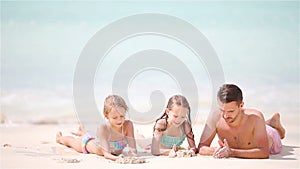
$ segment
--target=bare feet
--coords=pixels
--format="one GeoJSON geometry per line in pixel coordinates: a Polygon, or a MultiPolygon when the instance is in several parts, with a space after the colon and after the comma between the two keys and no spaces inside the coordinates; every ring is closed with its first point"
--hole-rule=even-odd
{"type": "Polygon", "coordinates": [[[56,135],[56,142],[62,144],[61,140],[62,136],[62,133],[60,132],[59,131],[56,135]]]}
{"type": "Polygon", "coordinates": [[[76,136],[80,136],[84,135],[84,127],[81,125],[80,125],[77,132],[72,132],[70,133],[76,136]]]}
{"type": "Polygon", "coordinates": [[[282,140],[285,136],[285,130],[281,124],[280,121],[280,115],[277,111],[276,113],[274,113],[272,117],[266,121],[266,124],[274,128],[279,132],[281,138],[282,140]]]}

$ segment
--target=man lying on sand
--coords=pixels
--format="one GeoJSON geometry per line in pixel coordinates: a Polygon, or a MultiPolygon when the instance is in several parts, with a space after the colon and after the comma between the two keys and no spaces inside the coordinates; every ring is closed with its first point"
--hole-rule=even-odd
{"type": "Polygon", "coordinates": [[[281,138],[283,139],[285,135],[285,130],[280,123],[280,117],[279,113],[275,113],[269,120],[265,121],[263,115],[260,111],[253,109],[249,109],[243,108],[244,103],[243,100],[242,92],[238,86],[231,84],[224,84],[218,92],[218,101],[219,109],[213,112],[212,116],[207,121],[205,127],[201,136],[198,148],[201,155],[212,155],[217,158],[235,157],[242,158],[268,158],[270,153],[275,154],[280,152],[282,148],[281,138]],[[211,143],[217,133],[219,140],[219,147],[210,147],[211,143]]]}

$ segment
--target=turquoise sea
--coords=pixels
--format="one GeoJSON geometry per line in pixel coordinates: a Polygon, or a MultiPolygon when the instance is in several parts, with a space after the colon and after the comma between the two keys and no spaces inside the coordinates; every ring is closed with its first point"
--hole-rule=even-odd
{"type": "MultiPolygon", "coordinates": [[[[261,109],[268,117],[273,112],[278,111],[286,115],[299,115],[300,110],[299,63],[299,30],[300,25],[299,14],[299,1],[280,2],[276,1],[231,2],[227,1],[215,2],[191,1],[152,1],[92,1],[88,2],[78,1],[16,1],[12,2],[1,1],[1,113],[14,122],[25,122],[38,120],[51,119],[59,121],[74,115],[78,111],[74,102],[74,77],[79,59],[85,46],[95,34],[111,24],[125,17],[142,14],[158,14],[169,15],[184,21],[196,28],[205,36],[217,55],[220,63],[225,82],[238,84],[243,91],[246,106],[261,109]]],[[[192,97],[187,99],[195,106],[193,110],[199,119],[205,119],[211,109],[215,92],[211,80],[214,69],[208,71],[204,62],[198,59],[191,50],[178,41],[166,36],[155,34],[141,34],[141,35],[124,39],[108,51],[105,58],[98,65],[93,81],[94,99],[98,109],[97,116],[102,110],[104,98],[111,93],[115,92],[113,82],[119,67],[135,53],[145,50],[159,49],[173,54],[177,58],[169,59],[165,66],[156,68],[152,67],[139,71],[131,77],[129,84],[117,83],[126,89],[124,92],[134,110],[141,113],[146,112],[158,103],[149,101],[152,91],[161,91],[166,99],[176,93],[181,93],[185,90],[193,93],[189,88],[191,84],[196,84],[198,100],[192,97]],[[163,69],[167,67],[176,69],[176,75],[163,69]],[[193,80],[183,73],[187,67],[193,80]],[[175,60],[180,60],[181,66],[175,66],[175,60]]],[[[170,31],[181,32],[181,25],[170,27],[170,31]]],[[[142,61],[132,62],[130,69],[141,64],[147,64],[142,61]]],[[[150,19],[148,25],[156,25],[163,24],[150,19]]],[[[108,39],[116,34],[112,31],[105,35],[108,39]]],[[[142,25],[135,23],[134,29],[142,25]]],[[[100,49],[104,44],[98,44],[100,49]]],[[[123,31],[121,26],[118,31],[123,31]]],[[[157,63],[162,61],[157,58],[157,63]]],[[[220,68],[216,63],[215,68],[220,68]]]]}

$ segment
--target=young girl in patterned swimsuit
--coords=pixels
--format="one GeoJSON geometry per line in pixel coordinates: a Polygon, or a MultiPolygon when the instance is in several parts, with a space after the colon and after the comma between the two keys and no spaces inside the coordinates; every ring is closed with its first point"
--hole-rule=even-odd
{"type": "Polygon", "coordinates": [[[76,138],[71,136],[62,136],[62,132],[58,132],[56,137],[56,141],[61,144],[65,145],[74,149],[78,152],[83,153],[90,153],[99,155],[111,160],[116,160],[126,146],[129,145],[130,153],[135,156],[137,152],[136,147],[136,143],[134,137],[134,131],[132,122],[128,120],[125,120],[125,115],[128,109],[128,108],[125,102],[120,96],[114,95],[110,95],[105,99],[104,106],[104,115],[108,122],[107,124],[102,124],[97,131],[96,136],[84,131],[82,126],[80,127],[78,133],[72,133],[80,137],[76,138]]]}
{"type": "Polygon", "coordinates": [[[151,153],[154,155],[169,155],[170,149],[172,149],[173,145],[180,146],[186,137],[190,148],[196,153],[197,149],[196,148],[194,139],[194,135],[192,131],[190,116],[190,108],[189,104],[187,100],[184,96],[178,95],[174,95],[176,96],[171,97],[168,102],[167,107],[164,113],[160,118],[156,120],[154,127],[152,142],[151,153]],[[167,149],[167,151],[161,152],[161,149],[167,149]]]}

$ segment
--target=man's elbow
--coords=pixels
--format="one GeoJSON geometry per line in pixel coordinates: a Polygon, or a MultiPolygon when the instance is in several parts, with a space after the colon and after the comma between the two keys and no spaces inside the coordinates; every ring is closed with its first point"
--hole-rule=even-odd
{"type": "Polygon", "coordinates": [[[262,158],[264,159],[268,159],[269,157],[269,153],[262,158]]]}
{"type": "Polygon", "coordinates": [[[268,159],[270,154],[269,153],[269,149],[264,149],[259,153],[260,154],[255,156],[252,158],[261,159],[268,159]]]}
{"type": "Polygon", "coordinates": [[[269,151],[263,151],[262,155],[261,156],[262,159],[268,159],[270,154],[269,155],[269,151]]]}
{"type": "Polygon", "coordinates": [[[204,154],[203,148],[199,147],[198,149],[198,153],[201,155],[205,155],[205,152],[204,154]]]}
{"type": "Polygon", "coordinates": [[[203,155],[208,156],[213,155],[213,151],[210,149],[212,148],[202,147],[198,149],[198,153],[201,155],[203,155]]]}
{"type": "Polygon", "coordinates": [[[198,146],[198,150],[197,150],[200,155],[208,155],[207,152],[207,148],[210,147],[204,144],[201,144],[201,142],[198,146]]]}

